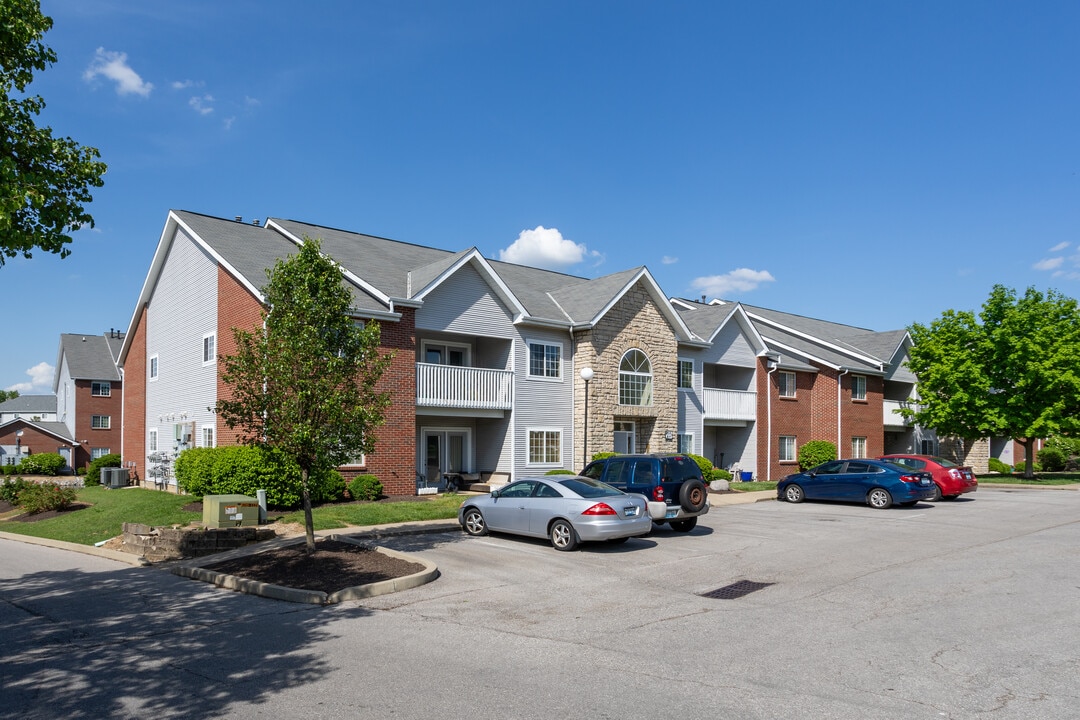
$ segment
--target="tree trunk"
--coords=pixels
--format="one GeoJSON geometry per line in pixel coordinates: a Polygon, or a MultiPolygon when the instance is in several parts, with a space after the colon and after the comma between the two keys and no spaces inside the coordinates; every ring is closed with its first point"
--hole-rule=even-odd
{"type": "Polygon", "coordinates": [[[311,501],[309,489],[309,471],[305,468],[301,468],[302,482],[302,495],[305,520],[306,542],[306,550],[308,554],[312,554],[316,551],[311,501]]]}
{"type": "Polygon", "coordinates": [[[1026,479],[1033,479],[1034,477],[1033,467],[1034,461],[1034,451],[1036,440],[1035,438],[1024,438],[1025,456],[1025,469],[1022,477],[1026,479]]]}

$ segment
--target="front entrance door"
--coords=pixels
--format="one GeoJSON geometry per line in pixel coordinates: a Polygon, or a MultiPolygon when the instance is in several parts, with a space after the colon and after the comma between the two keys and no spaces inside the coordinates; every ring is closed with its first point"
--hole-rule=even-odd
{"type": "Polygon", "coordinates": [[[635,435],[633,422],[614,422],[614,452],[622,454],[635,453],[635,435]]]}
{"type": "Polygon", "coordinates": [[[72,449],[69,447],[62,447],[58,448],[58,452],[64,460],[65,464],[64,470],[68,470],[72,469],[72,449]]]}
{"type": "Polygon", "coordinates": [[[463,473],[469,471],[470,455],[469,430],[459,429],[424,429],[422,466],[427,486],[436,486],[446,473],[463,473]]]}

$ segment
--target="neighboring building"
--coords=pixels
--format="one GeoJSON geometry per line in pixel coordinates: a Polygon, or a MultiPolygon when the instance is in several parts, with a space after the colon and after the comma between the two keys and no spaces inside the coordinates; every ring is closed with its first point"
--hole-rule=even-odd
{"type": "Polygon", "coordinates": [[[21,395],[0,403],[0,425],[12,420],[23,418],[37,422],[53,422],[57,420],[57,401],[55,395],[21,395]]]}
{"type": "Polygon", "coordinates": [[[18,465],[27,455],[41,453],[57,453],[64,457],[70,469],[77,450],[75,442],[68,436],[67,429],[62,423],[50,421],[35,421],[23,418],[18,418],[0,424],[0,465],[18,465]]]}
{"type": "Polygon", "coordinates": [[[72,440],[75,448],[74,456],[68,459],[73,468],[85,467],[96,457],[120,452],[122,417],[122,383],[116,360],[124,339],[123,332],[113,330],[104,335],[61,334],[53,385],[56,400],[57,420],[66,430],[66,436],[72,440]]]}

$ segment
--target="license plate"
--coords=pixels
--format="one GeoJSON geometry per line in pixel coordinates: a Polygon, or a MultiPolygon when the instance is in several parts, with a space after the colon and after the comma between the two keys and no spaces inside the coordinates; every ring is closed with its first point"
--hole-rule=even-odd
{"type": "Polygon", "coordinates": [[[920,485],[926,486],[930,484],[929,480],[923,477],[920,481],[920,485]]]}
{"type": "Polygon", "coordinates": [[[676,517],[678,513],[678,509],[668,509],[665,514],[665,518],[672,518],[676,517]]]}
{"type": "Polygon", "coordinates": [[[627,517],[636,517],[639,512],[639,508],[631,506],[633,507],[628,507],[624,509],[624,515],[627,517]]]}

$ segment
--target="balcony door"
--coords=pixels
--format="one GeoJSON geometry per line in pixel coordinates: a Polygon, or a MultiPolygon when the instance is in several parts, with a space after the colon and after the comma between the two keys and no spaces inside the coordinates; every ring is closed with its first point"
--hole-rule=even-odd
{"type": "Polygon", "coordinates": [[[458,367],[467,367],[469,363],[469,346],[445,343],[423,342],[423,362],[438,365],[446,365],[458,367]]]}
{"type": "Polygon", "coordinates": [[[635,424],[632,422],[614,422],[614,452],[622,454],[635,453],[635,424]]]}
{"type": "Polygon", "coordinates": [[[471,459],[471,432],[467,429],[439,429],[423,429],[423,456],[421,460],[423,471],[428,485],[437,484],[444,474],[451,473],[464,473],[470,471],[471,459]]]}

